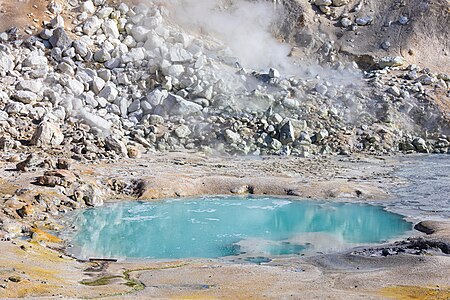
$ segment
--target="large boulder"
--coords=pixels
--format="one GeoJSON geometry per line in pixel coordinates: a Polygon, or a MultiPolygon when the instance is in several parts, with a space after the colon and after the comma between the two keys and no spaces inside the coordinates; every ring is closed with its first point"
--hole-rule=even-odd
{"type": "Polygon", "coordinates": [[[181,97],[180,96],[169,93],[168,97],[164,100],[163,105],[171,115],[175,115],[188,116],[198,114],[200,114],[203,108],[202,106],[193,102],[188,101],[181,97]]]}

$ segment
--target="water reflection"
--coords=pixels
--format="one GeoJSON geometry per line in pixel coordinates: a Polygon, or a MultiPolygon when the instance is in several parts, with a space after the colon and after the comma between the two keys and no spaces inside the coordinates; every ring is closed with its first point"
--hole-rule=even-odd
{"type": "Polygon", "coordinates": [[[137,202],[116,204],[105,207],[86,210],[76,216],[74,222],[78,229],[73,236],[72,240],[79,250],[78,256],[85,258],[94,256],[107,257],[159,258],[218,257],[230,255],[237,255],[243,252],[255,255],[276,255],[297,254],[309,249],[316,251],[327,251],[339,249],[351,243],[372,243],[381,242],[398,236],[411,229],[411,224],[406,222],[398,215],[386,212],[380,207],[355,204],[308,201],[288,201],[284,199],[270,198],[206,198],[198,201],[167,201],[159,203],[143,203],[137,202]]]}

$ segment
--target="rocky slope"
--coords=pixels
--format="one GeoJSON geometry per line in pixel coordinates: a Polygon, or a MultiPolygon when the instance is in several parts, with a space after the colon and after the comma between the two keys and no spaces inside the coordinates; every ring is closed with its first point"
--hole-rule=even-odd
{"type": "MultiPolygon", "coordinates": [[[[224,44],[216,39],[182,28],[172,21],[170,7],[151,2],[134,7],[123,4],[111,6],[103,1],[70,1],[69,6],[73,18],[70,32],[62,15],[63,8],[56,3],[49,4],[55,15],[39,34],[21,39],[14,28],[1,34],[0,61],[1,65],[0,124],[2,130],[1,149],[16,149],[22,153],[32,150],[29,146],[57,148],[79,160],[133,156],[144,150],[198,149],[209,152],[248,154],[268,154],[299,155],[360,152],[385,153],[399,151],[448,152],[448,118],[433,100],[439,92],[448,100],[448,75],[436,74],[416,66],[398,67],[404,60],[399,57],[384,57],[379,59],[379,69],[363,73],[354,64],[335,61],[336,50],[331,41],[325,41],[317,51],[323,66],[314,65],[297,76],[284,75],[274,68],[263,70],[246,69],[224,44]]],[[[292,64],[302,64],[293,58],[292,64]]]]}

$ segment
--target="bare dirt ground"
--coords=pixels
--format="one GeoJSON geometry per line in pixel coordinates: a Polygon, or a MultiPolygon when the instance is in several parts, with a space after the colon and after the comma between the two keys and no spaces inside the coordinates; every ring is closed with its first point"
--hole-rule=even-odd
{"type": "Polygon", "coordinates": [[[450,25],[450,4],[448,0],[428,1],[421,0],[407,1],[392,1],[388,0],[374,1],[366,1],[352,0],[346,5],[333,8],[331,15],[327,16],[319,11],[317,7],[306,1],[294,0],[284,0],[283,2],[290,7],[290,11],[280,30],[280,34],[293,45],[303,47],[311,53],[316,52],[322,43],[329,40],[334,41],[340,52],[349,54],[351,59],[355,59],[363,65],[370,65],[374,58],[386,56],[401,56],[405,59],[407,64],[416,64],[423,67],[427,67],[436,72],[450,73],[450,37],[447,29],[450,25]],[[347,15],[351,18],[370,17],[374,20],[368,26],[359,26],[355,31],[350,28],[343,28],[340,24],[341,17],[347,15]],[[408,17],[408,22],[403,25],[398,22],[401,16],[408,17]],[[390,47],[386,50],[381,47],[382,42],[390,42],[390,47]]]}

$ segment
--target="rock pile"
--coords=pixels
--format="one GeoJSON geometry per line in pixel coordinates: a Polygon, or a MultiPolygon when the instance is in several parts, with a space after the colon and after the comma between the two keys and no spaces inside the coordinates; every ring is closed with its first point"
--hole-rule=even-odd
{"type": "MultiPolygon", "coordinates": [[[[365,78],[350,84],[343,84],[313,75],[308,79],[285,76],[275,69],[260,71],[244,69],[223,44],[211,38],[183,30],[171,22],[169,13],[164,6],[153,4],[130,7],[123,3],[115,7],[108,6],[103,0],[70,2],[79,13],[68,30],[67,21],[57,14],[38,35],[22,40],[8,34],[0,46],[0,149],[17,149],[30,146],[59,149],[71,154],[74,159],[83,160],[139,156],[142,149],[157,151],[188,149],[236,154],[250,154],[309,155],[361,151],[384,153],[395,151],[448,152],[450,139],[444,135],[449,126],[442,113],[427,98],[430,89],[448,90],[450,76],[432,74],[415,66],[399,69],[399,58],[389,58],[378,62],[384,69],[364,74],[365,78]]],[[[353,64],[333,63],[332,69],[338,74],[344,70],[358,72],[353,64]]],[[[346,5],[347,1],[320,1],[315,2],[323,12],[330,6],[346,5]]],[[[356,20],[357,24],[371,22],[366,20],[356,20]]]]}

